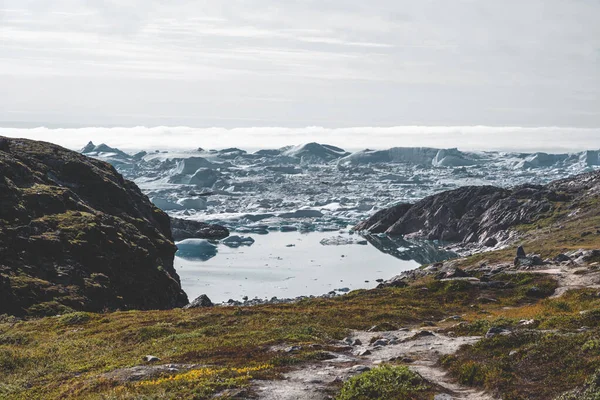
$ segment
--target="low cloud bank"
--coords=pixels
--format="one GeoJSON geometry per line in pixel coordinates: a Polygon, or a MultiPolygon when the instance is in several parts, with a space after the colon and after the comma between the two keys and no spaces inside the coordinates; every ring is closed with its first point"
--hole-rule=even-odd
{"type": "Polygon", "coordinates": [[[90,140],[97,144],[103,143],[125,150],[189,150],[201,147],[206,149],[236,147],[248,150],[279,147],[310,142],[319,142],[338,146],[347,150],[376,149],[395,147],[415,147],[458,148],[462,150],[488,150],[533,152],[542,151],[558,153],[579,151],[600,148],[600,128],[522,127],[489,127],[485,126],[443,127],[414,126],[335,128],[312,127],[302,128],[256,127],[228,129],[217,128],[161,127],[104,128],[97,127],[66,129],[51,129],[43,127],[30,129],[10,128],[0,128],[0,136],[27,138],[55,143],[71,149],[80,149],[90,140]]]}

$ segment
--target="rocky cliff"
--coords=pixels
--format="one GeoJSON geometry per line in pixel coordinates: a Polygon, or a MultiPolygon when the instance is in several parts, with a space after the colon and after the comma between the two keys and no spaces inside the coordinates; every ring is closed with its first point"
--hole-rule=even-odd
{"type": "Polygon", "coordinates": [[[188,301],[173,265],[176,248],[172,240],[169,217],[151,203],[135,184],[126,180],[110,165],[48,143],[17,139],[0,138],[0,314],[31,315],[55,314],[70,310],[97,311],[119,309],[164,309],[186,305],[188,301]]]}
{"type": "Polygon", "coordinates": [[[554,182],[544,186],[528,185],[507,189],[490,186],[468,186],[430,196],[414,204],[401,204],[380,211],[356,226],[356,230],[371,233],[386,233],[390,235],[400,235],[452,242],[479,243],[493,246],[499,241],[506,239],[509,234],[508,230],[519,225],[531,224],[561,210],[561,204],[575,199],[579,200],[597,195],[600,190],[600,172],[594,172],[554,182]]]}

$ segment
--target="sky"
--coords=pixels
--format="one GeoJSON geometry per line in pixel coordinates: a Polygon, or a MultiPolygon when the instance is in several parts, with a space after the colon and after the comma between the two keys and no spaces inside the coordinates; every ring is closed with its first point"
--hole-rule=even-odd
{"type": "Polygon", "coordinates": [[[447,132],[456,132],[457,127],[560,127],[579,132],[593,142],[600,127],[600,0],[168,0],[0,0],[0,128],[0,134],[27,134],[27,128],[47,127],[52,141],[65,132],[56,128],[113,127],[192,127],[201,135],[208,128],[254,128],[281,127],[281,135],[293,128],[318,127],[328,130],[374,127],[419,132],[429,127],[447,127],[447,132]]]}

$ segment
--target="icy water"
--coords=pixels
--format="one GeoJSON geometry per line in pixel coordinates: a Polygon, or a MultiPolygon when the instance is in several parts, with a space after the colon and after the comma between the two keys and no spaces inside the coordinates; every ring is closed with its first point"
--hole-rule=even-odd
{"type": "MultiPolygon", "coordinates": [[[[406,245],[388,242],[384,245],[372,241],[365,245],[356,244],[333,246],[325,246],[320,243],[322,239],[340,236],[336,231],[324,233],[316,232],[304,234],[296,232],[281,233],[274,232],[267,235],[246,235],[255,239],[255,243],[249,247],[230,248],[222,244],[217,245],[216,252],[211,258],[205,261],[187,259],[176,257],[175,266],[181,278],[183,288],[191,300],[202,294],[206,294],[214,302],[224,302],[230,299],[241,301],[244,296],[251,298],[293,298],[298,296],[321,295],[333,290],[346,289],[374,288],[377,284],[376,279],[388,279],[400,272],[418,267],[421,263],[429,261],[432,253],[430,249],[424,259],[422,249],[415,250],[411,253],[406,245]],[[410,258],[418,258],[418,262],[410,258]]],[[[346,234],[341,236],[362,240],[360,236],[346,234]]],[[[433,257],[444,258],[434,251],[433,257]]]]}

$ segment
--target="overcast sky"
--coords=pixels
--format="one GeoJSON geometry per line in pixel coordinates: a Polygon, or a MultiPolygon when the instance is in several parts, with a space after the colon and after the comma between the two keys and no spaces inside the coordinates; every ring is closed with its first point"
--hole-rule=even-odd
{"type": "Polygon", "coordinates": [[[181,126],[204,127],[316,126],[335,127],[419,125],[460,125],[600,127],[600,0],[170,0],[0,0],[0,126],[181,126]]]}

